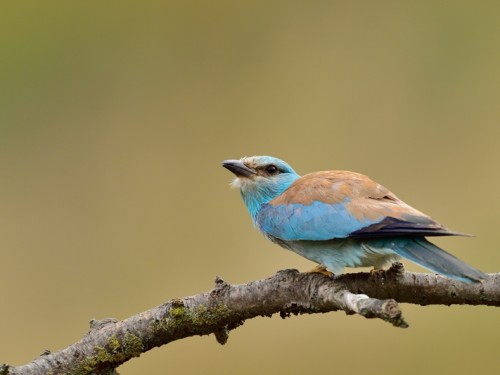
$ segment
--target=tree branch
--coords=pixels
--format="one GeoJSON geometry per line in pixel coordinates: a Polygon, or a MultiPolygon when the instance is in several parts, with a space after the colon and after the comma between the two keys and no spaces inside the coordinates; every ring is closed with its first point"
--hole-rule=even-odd
{"type": "Polygon", "coordinates": [[[500,273],[492,274],[483,283],[463,283],[436,275],[405,272],[401,263],[395,263],[389,270],[366,273],[347,274],[332,278],[319,273],[300,273],[295,270],[284,270],[269,278],[240,285],[229,285],[217,276],[215,289],[202,294],[169,301],[159,306],[121,321],[110,319],[91,321],[90,331],[78,342],[57,353],[45,353],[27,365],[14,367],[6,365],[0,366],[0,375],[13,374],[113,374],[119,365],[149,350],[189,336],[214,334],[217,341],[222,344],[226,343],[230,331],[243,324],[245,320],[260,316],[270,316],[278,312],[283,318],[291,315],[321,313],[342,310],[348,314],[358,314],[368,318],[379,318],[401,328],[408,326],[403,317],[397,301],[423,305],[436,304],[459,304],[500,306],[500,273]]]}

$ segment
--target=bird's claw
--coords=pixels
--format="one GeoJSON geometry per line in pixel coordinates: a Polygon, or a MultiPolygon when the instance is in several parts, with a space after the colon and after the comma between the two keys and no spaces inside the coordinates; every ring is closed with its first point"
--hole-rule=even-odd
{"type": "Polygon", "coordinates": [[[308,273],[319,273],[330,278],[334,278],[334,274],[325,267],[324,265],[318,264],[312,270],[305,272],[308,273]]]}
{"type": "Polygon", "coordinates": [[[375,278],[384,274],[385,272],[385,270],[381,268],[374,267],[374,268],[370,270],[370,276],[375,278]]]}

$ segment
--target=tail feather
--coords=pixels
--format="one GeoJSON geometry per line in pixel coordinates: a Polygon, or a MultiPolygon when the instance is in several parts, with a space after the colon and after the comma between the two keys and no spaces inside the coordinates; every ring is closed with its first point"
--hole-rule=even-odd
{"type": "Polygon", "coordinates": [[[419,265],[437,273],[459,280],[467,282],[484,280],[488,275],[471,266],[433,244],[422,237],[418,238],[409,239],[394,249],[397,254],[419,265]]]}

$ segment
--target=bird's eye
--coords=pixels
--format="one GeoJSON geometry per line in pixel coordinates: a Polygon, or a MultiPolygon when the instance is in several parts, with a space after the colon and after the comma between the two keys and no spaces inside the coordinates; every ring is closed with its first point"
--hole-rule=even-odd
{"type": "Polygon", "coordinates": [[[272,175],[277,174],[279,170],[275,165],[270,165],[266,167],[265,170],[268,173],[266,174],[272,175]]]}

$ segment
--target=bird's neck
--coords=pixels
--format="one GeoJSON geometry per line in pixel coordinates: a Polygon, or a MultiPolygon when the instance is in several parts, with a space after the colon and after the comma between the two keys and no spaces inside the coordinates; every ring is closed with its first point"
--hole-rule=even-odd
{"type": "Polygon", "coordinates": [[[255,224],[255,222],[258,214],[263,205],[268,203],[280,195],[289,188],[292,183],[301,176],[295,175],[291,175],[286,179],[281,180],[279,183],[269,184],[253,184],[249,186],[241,186],[240,191],[241,195],[248,210],[255,224]]]}

